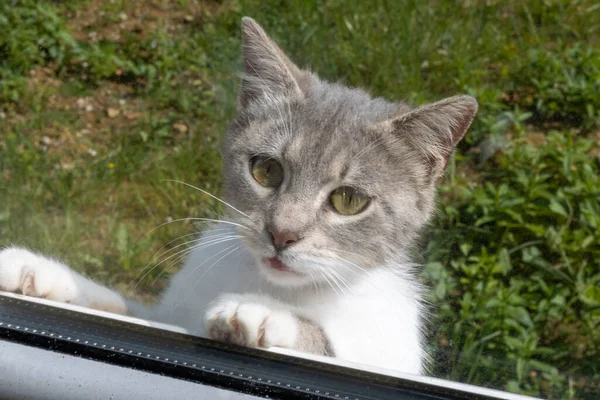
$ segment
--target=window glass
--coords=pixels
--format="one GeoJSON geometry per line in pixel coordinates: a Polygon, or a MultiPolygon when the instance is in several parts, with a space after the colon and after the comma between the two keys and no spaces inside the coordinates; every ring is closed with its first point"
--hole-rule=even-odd
{"type": "MultiPolygon", "coordinates": [[[[184,304],[198,287],[219,287],[251,280],[243,270],[220,282],[211,268],[252,256],[239,243],[239,221],[260,220],[256,207],[276,211],[266,199],[274,193],[320,200],[321,229],[315,243],[333,238],[349,246],[347,266],[355,274],[405,245],[412,276],[424,283],[425,347],[429,360],[427,374],[435,377],[544,398],[596,398],[600,393],[600,38],[600,6],[591,0],[530,2],[498,1],[371,2],[134,0],[16,0],[0,2],[0,246],[17,245],[61,260],[78,272],[145,305],[158,300],[195,246],[219,248],[197,262],[206,274],[179,276],[180,280],[199,280],[175,296],[184,304]],[[278,110],[294,120],[261,114],[257,101],[265,87],[296,91],[307,98],[315,83],[272,51],[283,51],[298,67],[318,73],[322,80],[365,89],[374,96],[416,107],[461,94],[476,98],[479,110],[463,139],[461,129],[469,126],[473,103],[464,99],[408,115],[408,108],[370,109],[360,108],[359,94],[336,96],[337,85],[323,91],[321,103],[303,120],[295,108],[278,110]],[[317,179],[298,184],[299,167],[326,181],[317,160],[332,168],[364,153],[352,150],[353,138],[329,149],[318,129],[330,129],[331,135],[356,129],[396,129],[398,153],[425,151],[427,158],[392,157],[397,142],[390,141],[357,167],[360,172],[337,170],[346,184],[311,190],[317,179]],[[296,159],[256,151],[296,133],[307,136],[296,159]],[[242,19],[250,15],[282,50],[260,48],[268,40],[249,28],[246,64],[242,57],[242,19]],[[266,144],[253,142],[251,137],[226,141],[225,158],[219,153],[226,133],[258,128],[277,132],[266,144]],[[206,243],[197,242],[196,235],[230,213],[241,213],[206,243]],[[329,96],[340,101],[340,111],[361,128],[351,128],[327,117],[329,96]],[[389,195],[392,209],[415,204],[406,214],[386,213],[381,199],[389,195]],[[439,174],[436,203],[425,195],[434,175],[439,174]],[[394,180],[381,178],[392,163],[400,168],[394,180]],[[248,153],[248,168],[239,170],[238,155],[248,153]],[[228,185],[223,190],[223,170],[234,169],[228,185]],[[433,216],[422,231],[418,227],[431,210],[433,216]],[[279,67],[277,78],[261,69],[279,67]],[[238,108],[244,117],[229,125],[238,108]],[[432,133],[450,135],[438,143],[432,133]],[[240,90],[240,72],[249,77],[240,90]],[[365,244],[382,235],[372,248],[365,244]]],[[[290,232],[268,219],[250,236],[270,240],[278,252],[308,241],[303,232],[290,232]]],[[[351,283],[329,271],[322,281],[334,291],[344,293],[351,283]]],[[[298,223],[311,212],[296,203],[279,217],[298,223]]],[[[288,266],[277,257],[263,257],[273,274],[284,274],[288,266]]],[[[153,318],[144,307],[122,305],[143,318],[153,318]]],[[[326,340],[313,343],[323,355],[334,354],[326,340]]],[[[203,317],[173,314],[164,323],[203,317]]],[[[31,282],[29,294],[48,297],[31,282]]],[[[124,311],[118,301],[101,309],[124,311]]],[[[321,329],[301,319],[304,329],[321,329]]]]}

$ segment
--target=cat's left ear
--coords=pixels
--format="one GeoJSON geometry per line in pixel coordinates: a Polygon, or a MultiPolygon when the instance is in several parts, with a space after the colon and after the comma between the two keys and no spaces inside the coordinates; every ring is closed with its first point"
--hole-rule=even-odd
{"type": "Polygon", "coordinates": [[[441,175],[447,166],[454,148],[463,137],[471,124],[478,110],[478,104],[475,98],[465,95],[451,97],[431,104],[423,106],[385,121],[386,130],[391,130],[392,134],[419,152],[426,160],[434,177],[441,175]]]}

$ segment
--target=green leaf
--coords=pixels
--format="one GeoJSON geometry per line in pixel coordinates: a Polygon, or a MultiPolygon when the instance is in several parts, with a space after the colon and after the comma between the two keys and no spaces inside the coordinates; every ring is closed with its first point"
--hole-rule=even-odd
{"type": "Polygon", "coordinates": [[[459,246],[462,254],[466,256],[469,255],[470,252],[473,246],[469,243],[464,243],[459,246]]]}
{"type": "Polygon", "coordinates": [[[125,224],[119,224],[115,234],[116,242],[116,246],[120,253],[124,253],[128,252],[129,248],[129,234],[127,228],[125,224]]]}
{"type": "Polygon", "coordinates": [[[497,264],[498,268],[498,272],[499,272],[504,275],[507,275],[512,269],[512,265],[510,255],[507,249],[503,247],[500,251],[499,256],[499,260],[497,264]]]}
{"type": "Polygon", "coordinates": [[[586,248],[594,241],[594,237],[590,235],[589,234],[581,243],[581,247],[585,249],[586,248]]]}
{"type": "Polygon", "coordinates": [[[551,198],[549,206],[549,209],[555,213],[562,216],[567,217],[569,216],[567,212],[563,206],[556,200],[551,198]]]}

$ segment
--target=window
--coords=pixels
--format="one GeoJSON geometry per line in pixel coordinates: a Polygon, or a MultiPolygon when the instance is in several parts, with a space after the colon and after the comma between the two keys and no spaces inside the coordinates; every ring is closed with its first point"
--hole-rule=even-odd
{"type": "MultiPolygon", "coordinates": [[[[272,389],[274,398],[320,389],[299,382],[311,373],[320,374],[315,384],[372,399],[418,392],[458,399],[470,390],[453,382],[478,386],[481,396],[496,396],[485,388],[544,398],[596,398],[600,392],[598,361],[600,310],[600,208],[598,7],[590,0],[528,4],[512,2],[355,2],[199,2],[70,0],[66,2],[14,0],[0,6],[0,246],[17,245],[61,260],[80,273],[138,303],[97,303],[89,291],[67,293],[70,304],[58,306],[9,294],[0,296],[2,347],[13,352],[19,342],[33,352],[51,347],[62,354],[86,354],[73,364],[97,373],[108,363],[225,389],[230,384],[251,396],[263,396],[266,385],[247,376],[278,376],[291,388],[272,389]],[[195,292],[203,302],[211,299],[208,290],[230,292],[251,282],[251,272],[236,265],[254,256],[269,279],[286,288],[294,284],[292,262],[306,278],[301,287],[327,288],[331,293],[348,294],[356,276],[378,273],[376,267],[398,253],[411,256],[412,278],[427,285],[422,297],[428,306],[424,349],[431,359],[426,377],[387,376],[379,369],[361,375],[352,368],[325,367],[331,359],[247,350],[178,333],[163,325],[144,326],[96,311],[86,315],[77,305],[132,313],[149,321],[148,307],[166,292],[172,279],[179,279],[186,290],[172,289],[173,306],[188,302],[195,292]],[[332,252],[340,268],[313,275],[306,272],[319,256],[306,254],[301,264],[296,253],[313,243],[313,251],[332,252]],[[219,369],[194,357],[220,364],[227,359],[235,379],[189,366],[173,365],[190,346],[189,364],[219,369]],[[198,258],[191,275],[177,275],[193,248],[212,249],[198,258]],[[359,87],[390,102],[406,101],[412,108],[375,101],[342,87],[359,87]],[[228,260],[232,273],[218,281],[216,271],[228,260]],[[237,372],[250,358],[260,364],[255,371],[237,372]],[[435,204],[428,181],[439,174],[435,204]],[[354,381],[378,385],[363,393],[354,381]],[[215,229],[213,223],[230,213],[236,215],[215,229]],[[254,17],[266,33],[255,27],[242,16],[254,17]],[[210,231],[201,243],[194,235],[210,231]],[[322,81],[339,82],[336,86],[320,86],[322,81]],[[266,242],[273,253],[261,253],[266,242]]],[[[335,346],[327,342],[330,329],[295,313],[298,325],[322,338],[303,345],[318,353],[335,354],[335,346]]],[[[203,321],[203,314],[172,310],[163,307],[162,324],[203,321]]],[[[30,281],[13,291],[52,298],[30,281]]],[[[348,319],[346,323],[374,327],[373,322],[348,319]]],[[[367,314],[380,321],[380,307],[367,314]]],[[[0,259],[0,288],[6,278],[0,259]]]]}

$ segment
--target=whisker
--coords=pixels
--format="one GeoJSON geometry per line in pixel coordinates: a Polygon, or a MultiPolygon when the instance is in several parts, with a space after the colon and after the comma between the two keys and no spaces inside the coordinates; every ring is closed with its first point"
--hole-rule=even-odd
{"type": "MultiPolygon", "coordinates": [[[[336,259],[352,266],[369,275],[371,275],[371,272],[356,264],[338,255],[336,255],[336,259]]],[[[347,253],[353,255],[360,256],[359,254],[347,251],[345,251],[338,249],[324,248],[327,250],[329,250],[336,253],[339,252],[347,253]]]]}
{"type": "MultiPolygon", "coordinates": [[[[216,240],[227,237],[242,237],[239,235],[231,235],[231,233],[224,233],[222,234],[209,236],[189,241],[179,244],[165,251],[158,256],[158,258],[159,258],[166,254],[173,251],[178,248],[186,245],[190,243],[199,242],[207,242],[216,240]]],[[[154,262],[154,259],[150,260],[154,262]]]]}
{"type": "Polygon", "coordinates": [[[320,267],[317,271],[321,277],[322,278],[326,281],[329,286],[333,289],[331,282],[328,280],[321,268],[320,267]]]}
{"type": "Polygon", "coordinates": [[[241,214],[246,217],[252,221],[253,219],[247,214],[241,211],[232,205],[225,201],[217,197],[206,191],[195,186],[182,181],[169,179],[166,179],[166,181],[182,184],[189,187],[197,190],[209,196],[227,206],[241,214]]]}
{"type": "Polygon", "coordinates": [[[216,223],[223,223],[235,226],[249,230],[252,230],[248,227],[234,222],[224,220],[220,220],[207,218],[182,218],[174,220],[163,223],[152,229],[141,237],[137,242],[141,241],[147,236],[156,230],[166,225],[177,222],[188,221],[213,222],[216,223]]]}
{"type": "Polygon", "coordinates": [[[309,272],[309,276],[310,276],[312,282],[315,289],[315,294],[319,294],[319,285],[318,287],[317,282],[312,272],[309,272]]]}
{"type": "Polygon", "coordinates": [[[206,259],[194,268],[191,272],[187,274],[185,280],[189,279],[197,270],[199,268],[207,262],[211,260],[235,246],[237,246],[234,244],[232,245],[219,251],[206,259]]]}
{"type": "MultiPolygon", "coordinates": [[[[170,241],[157,250],[153,255],[149,261],[139,272],[134,278],[131,282],[135,282],[139,277],[149,267],[152,262],[178,247],[204,239],[199,236],[197,239],[183,243],[165,251],[157,256],[159,252],[172,243],[176,241],[185,237],[192,236],[198,236],[201,234],[198,232],[192,233],[180,236],[170,241]]],[[[222,228],[220,229],[215,229],[211,231],[211,233],[217,231],[229,231],[229,228],[222,228]]]]}
{"type": "Polygon", "coordinates": [[[209,243],[203,243],[202,245],[194,246],[189,249],[186,249],[184,254],[178,257],[174,260],[158,274],[156,278],[152,281],[151,285],[154,285],[171,267],[184,259],[193,251],[200,250],[200,249],[223,243],[241,238],[240,236],[231,237],[223,238],[218,241],[216,241],[209,243]]]}
{"type": "MultiPolygon", "coordinates": [[[[224,255],[218,259],[205,270],[200,276],[197,280],[193,288],[182,301],[178,303],[175,307],[176,308],[185,302],[192,292],[194,292],[198,284],[205,275],[220,261],[232,253],[240,249],[242,247],[239,245],[232,245],[225,249],[224,251],[231,249],[232,247],[236,247],[233,250],[229,251],[224,255]]],[[[202,265],[206,263],[210,259],[214,258],[214,256],[206,260],[202,263],[195,267],[192,273],[188,274],[188,278],[202,265]]],[[[223,250],[215,255],[222,254],[223,250]]]]}
{"type": "Polygon", "coordinates": [[[153,255],[151,258],[151,262],[152,261],[156,258],[157,258],[157,253],[159,252],[173,243],[180,239],[191,236],[198,236],[201,234],[198,232],[194,232],[192,233],[180,236],[168,242],[164,245],[159,248],[153,255]]]}
{"type": "Polygon", "coordinates": [[[339,272],[334,269],[336,268],[332,268],[331,270],[330,268],[330,273],[336,277],[339,281],[339,282],[343,284],[347,289],[352,290],[348,282],[339,272]]]}
{"type": "MultiPolygon", "coordinates": [[[[325,279],[333,290],[335,291],[335,293],[339,295],[340,294],[337,289],[333,286],[332,282],[336,283],[326,269],[322,269],[321,267],[320,271],[325,279]]],[[[337,285],[339,289],[340,288],[341,291],[341,288],[338,283],[337,285]]]]}
{"type": "MultiPolygon", "coordinates": [[[[357,265],[347,260],[340,257],[338,257],[338,260],[348,264],[347,265],[343,264],[335,264],[335,267],[338,267],[343,268],[357,276],[361,276],[361,273],[356,271],[349,267],[354,267],[358,269],[369,276],[372,276],[372,273],[357,265]]],[[[379,287],[372,282],[368,281],[371,286],[377,290],[383,292],[379,287]]],[[[387,299],[391,302],[389,298],[387,299]]]]}
{"type": "Polygon", "coordinates": [[[171,267],[185,259],[194,249],[190,249],[183,254],[177,257],[168,265],[162,269],[158,275],[156,277],[149,285],[149,287],[153,287],[158,281],[171,267]]]}
{"type": "Polygon", "coordinates": [[[356,264],[349,262],[349,261],[342,258],[337,258],[339,259],[337,260],[342,262],[342,264],[335,264],[338,266],[359,276],[361,275],[360,273],[349,267],[353,267],[364,273],[368,275],[372,275],[370,271],[368,271],[361,267],[356,264]]]}
{"type": "Polygon", "coordinates": [[[222,260],[230,254],[240,249],[242,247],[238,245],[237,247],[236,247],[232,250],[228,252],[224,255],[211,264],[207,269],[197,280],[197,282],[195,286],[195,288],[200,281],[218,262],[222,260]]]}
{"type": "Polygon", "coordinates": [[[335,269],[329,269],[328,271],[331,275],[332,279],[337,283],[341,290],[342,294],[346,294],[344,290],[346,290],[340,286],[340,284],[344,286],[349,290],[351,290],[350,286],[348,284],[335,269]]]}
{"type": "MultiPolygon", "coordinates": [[[[133,289],[134,291],[148,275],[166,261],[183,253],[186,253],[180,259],[184,258],[188,254],[193,250],[197,250],[224,242],[226,241],[235,240],[242,236],[231,236],[222,238],[214,239],[211,241],[203,241],[195,245],[177,252],[164,259],[159,263],[154,266],[147,271],[141,276],[136,284],[133,289]]],[[[172,263],[166,268],[168,268],[174,264],[172,263]]],[[[166,271],[166,269],[162,272],[166,271]]]]}

